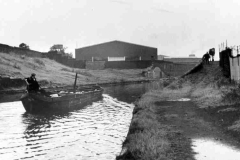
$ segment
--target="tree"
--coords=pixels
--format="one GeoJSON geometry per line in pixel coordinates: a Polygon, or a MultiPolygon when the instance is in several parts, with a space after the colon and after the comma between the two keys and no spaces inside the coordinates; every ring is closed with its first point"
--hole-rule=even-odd
{"type": "Polygon", "coordinates": [[[19,48],[28,49],[29,51],[30,48],[27,44],[23,43],[22,42],[19,46],[19,48]]]}
{"type": "Polygon", "coordinates": [[[61,44],[57,44],[53,45],[51,48],[50,46],[50,51],[47,53],[51,53],[49,54],[53,53],[57,53],[62,55],[69,56],[69,53],[67,53],[64,51],[68,48],[66,47],[65,47],[61,44]]]}
{"type": "Polygon", "coordinates": [[[54,51],[61,52],[65,53],[65,49],[68,47],[63,47],[63,45],[61,44],[55,44],[57,45],[52,45],[54,46],[50,47],[50,51],[54,51]]]}

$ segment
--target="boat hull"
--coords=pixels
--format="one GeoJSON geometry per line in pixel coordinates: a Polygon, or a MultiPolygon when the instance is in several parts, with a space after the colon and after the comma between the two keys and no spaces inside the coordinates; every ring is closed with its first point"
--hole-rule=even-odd
{"type": "Polygon", "coordinates": [[[31,113],[50,112],[54,111],[55,112],[70,111],[76,109],[80,109],[89,104],[95,101],[101,100],[102,98],[102,90],[97,90],[99,91],[90,91],[86,93],[82,94],[73,94],[65,96],[59,97],[47,97],[40,94],[34,93],[28,93],[24,94],[21,98],[22,103],[26,111],[27,112],[31,113]]]}

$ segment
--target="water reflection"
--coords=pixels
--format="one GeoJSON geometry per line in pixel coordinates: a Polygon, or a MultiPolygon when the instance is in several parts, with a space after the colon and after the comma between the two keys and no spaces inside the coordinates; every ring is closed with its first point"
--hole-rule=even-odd
{"type": "MultiPolygon", "coordinates": [[[[102,101],[96,102],[91,105],[85,107],[84,109],[70,112],[65,114],[51,115],[35,115],[24,113],[20,115],[17,112],[5,111],[4,118],[5,123],[0,122],[1,129],[0,138],[1,143],[0,146],[0,159],[30,159],[34,158],[39,159],[104,159],[102,160],[111,159],[115,159],[115,156],[120,152],[122,143],[127,133],[132,115],[133,105],[125,102],[120,101],[104,93],[102,101]],[[7,133],[3,129],[9,129],[7,133]],[[10,129],[8,124],[10,124],[10,129]]],[[[22,107],[20,102],[14,102],[14,104],[8,103],[13,108],[17,107],[22,107]]],[[[4,108],[5,102],[0,107],[0,108],[4,108]]]]}
{"type": "Polygon", "coordinates": [[[106,87],[104,87],[104,93],[108,93],[109,94],[113,97],[117,97],[118,99],[118,100],[126,102],[131,103],[133,102],[143,94],[148,91],[150,90],[159,89],[163,88],[162,81],[154,81],[156,82],[148,83],[144,83],[125,85],[121,85],[106,87]]]}
{"type": "Polygon", "coordinates": [[[213,139],[193,139],[193,148],[196,153],[197,153],[195,157],[196,159],[197,160],[238,160],[240,156],[240,150],[226,144],[221,142],[222,141],[217,141],[213,139]]]}

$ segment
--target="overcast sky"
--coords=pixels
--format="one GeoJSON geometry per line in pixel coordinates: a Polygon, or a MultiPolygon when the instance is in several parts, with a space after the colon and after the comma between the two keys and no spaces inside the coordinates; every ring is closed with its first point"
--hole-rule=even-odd
{"type": "Polygon", "coordinates": [[[239,45],[240,39],[239,33],[240,33],[240,0],[140,0],[44,0],[0,0],[0,43],[16,46],[23,42],[27,44],[34,50],[47,52],[53,44],[62,44],[67,47],[67,52],[75,53],[75,48],[78,48],[110,41],[117,40],[154,47],[158,48],[158,54],[160,54],[177,57],[185,57],[192,53],[196,54],[200,58],[210,48],[215,47],[218,54],[218,45],[227,40],[229,45],[239,45]]]}

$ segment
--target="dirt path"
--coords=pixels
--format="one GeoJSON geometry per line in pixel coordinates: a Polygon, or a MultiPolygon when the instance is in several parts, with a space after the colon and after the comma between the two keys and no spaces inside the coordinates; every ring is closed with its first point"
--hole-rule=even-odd
{"type": "MultiPolygon", "coordinates": [[[[175,159],[189,160],[196,159],[196,155],[199,153],[195,153],[193,149],[193,141],[197,139],[210,139],[216,141],[218,141],[223,144],[227,144],[236,148],[240,147],[238,142],[230,135],[226,134],[226,132],[218,125],[218,121],[217,117],[212,116],[211,111],[210,113],[205,109],[199,109],[193,102],[189,101],[164,101],[160,102],[156,102],[156,110],[159,118],[159,122],[171,127],[174,132],[179,132],[176,134],[170,134],[169,137],[171,144],[172,151],[176,153],[173,154],[176,155],[175,159]]],[[[219,159],[217,154],[215,159],[219,159]]],[[[213,148],[205,148],[210,150],[213,148]]],[[[207,155],[205,158],[208,159],[207,155]]]]}

